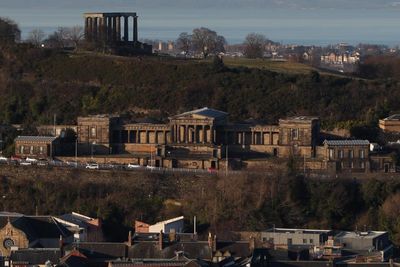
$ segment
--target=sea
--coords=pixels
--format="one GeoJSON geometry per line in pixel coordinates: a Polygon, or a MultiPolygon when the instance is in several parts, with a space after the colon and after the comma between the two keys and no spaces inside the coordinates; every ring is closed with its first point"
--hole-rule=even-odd
{"type": "Polygon", "coordinates": [[[177,39],[180,33],[189,32],[198,27],[206,27],[216,31],[227,39],[229,44],[236,44],[243,43],[246,35],[253,32],[264,34],[268,39],[285,44],[314,45],[324,45],[340,43],[346,43],[354,45],[361,43],[381,44],[395,47],[400,45],[400,8],[363,9],[361,5],[359,8],[312,8],[302,9],[267,7],[260,8],[252,7],[219,6],[217,7],[168,5],[168,0],[157,6],[151,5],[135,5],[135,1],[118,1],[114,0],[100,1],[98,6],[93,0],[89,6],[87,0],[75,1],[75,5],[69,4],[61,5],[59,0],[0,0],[0,17],[7,17],[17,22],[22,31],[22,38],[26,38],[33,29],[42,29],[47,35],[53,32],[59,27],[67,27],[77,25],[83,25],[83,12],[107,12],[118,11],[137,12],[139,16],[139,38],[168,41],[177,39]]]}

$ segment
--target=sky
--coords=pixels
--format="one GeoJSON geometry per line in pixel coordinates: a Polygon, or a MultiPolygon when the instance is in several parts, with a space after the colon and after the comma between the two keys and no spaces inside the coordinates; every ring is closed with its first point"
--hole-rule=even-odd
{"type": "Polygon", "coordinates": [[[345,42],[353,44],[366,43],[386,44],[390,46],[400,45],[400,1],[386,0],[215,0],[62,0],[0,0],[0,17],[7,17],[17,22],[22,29],[24,38],[33,28],[41,28],[48,34],[60,26],[71,26],[83,24],[82,12],[101,12],[124,11],[137,12],[139,16],[139,37],[143,38],[167,40],[175,40],[181,32],[189,32],[194,28],[203,26],[215,30],[220,34],[226,37],[229,43],[241,43],[249,32],[262,33],[272,40],[284,43],[309,44],[325,45],[333,43],[345,42]]]}

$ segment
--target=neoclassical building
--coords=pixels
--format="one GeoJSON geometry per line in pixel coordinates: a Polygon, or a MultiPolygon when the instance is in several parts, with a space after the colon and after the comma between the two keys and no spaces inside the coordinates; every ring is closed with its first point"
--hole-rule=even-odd
{"type": "MultiPolygon", "coordinates": [[[[170,168],[209,169],[250,169],[254,168],[267,169],[277,165],[272,159],[287,159],[293,155],[302,170],[323,170],[331,173],[342,172],[367,172],[372,171],[395,172],[396,168],[393,152],[385,153],[381,151],[369,151],[370,144],[368,140],[326,140],[320,132],[320,121],[318,117],[306,116],[296,116],[278,120],[278,124],[272,125],[254,123],[233,123],[228,120],[228,113],[206,107],[169,117],[168,123],[138,122],[127,122],[124,118],[117,115],[94,115],[77,118],[77,125],[72,125],[68,128],[76,130],[77,140],[73,148],[65,144],[58,146],[59,138],[51,137],[51,143],[43,143],[50,137],[18,137],[15,142],[15,155],[23,157],[33,157],[44,158],[54,156],[72,156],[72,149],[83,161],[94,160],[100,163],[112,162],[117,163],[130,163],[139,165],[170,168]]],[[[55,133],[58,127],[53,127],[55,133]]]]}
{"type": "Polygon", "coordinates": [[[80,147],[88,154],[130,154],[134,163],[142,165],[150,165],[159,167],[180,168],[220,168],[221,160],[240,158],[262,158],[273,156],[285,158],[292,154],[307,158],[317,157],[316,148],[319,142],[319,134],[320,126],[318,117],[299,116],[280,120],[278,125],[241,124],[228,122],[228,113],[209,108],[202,108],[170,117],[168,123],[164,124],[142,123],[124,123],[120,116],[98,115],[78,118],[77,130],[80,147]]]}

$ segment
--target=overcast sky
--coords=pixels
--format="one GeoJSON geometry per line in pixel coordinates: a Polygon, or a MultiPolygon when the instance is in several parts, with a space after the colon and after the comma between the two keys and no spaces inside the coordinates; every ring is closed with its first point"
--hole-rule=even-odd
{"type": "Polygon", "coordinates": [[[338,9],[353,8],[357,9],[372,8],[387,8],[400,7],[400,1],[386,0],[0,0],[0,7],[9,8],[28,8],[41,6],[46,7],[46,6],[70,8],[78,7],[85,8],[105,7],[122,6],[137,6],[138,8],[147,7],[154,7],[163,8],[167,7],[180,8],[187,8],[194,7],[201,8],[224,7],[234,8],[253,7],[269,7],[294,8],[301,9],[306,8],[310,9],[317,8],[333,8],[338,9]]]}
{"type": "Polygon", "coordinates": [[[24,35],[34,28],[42,28],[47,34],[53,31],[59,26],[83,25],[82,12],[104,12],[121,11],[138,12],[139,18],[139,37],[146,38],[168,40],[175,40],[181,32],[186,31],[190,32],[193,28],[204,26],[212,29],[225,36],[229,42],[242,42],[247,33],[254,32],[262,33],[272,40],[288,43],[315,44],[324,44],[344,41],[352,43],[369,42],[396,45],[400,45],[400,1],[386,0],[0,0],[0,17],[9,17],[18,23],[22,29],[24,35]]]}

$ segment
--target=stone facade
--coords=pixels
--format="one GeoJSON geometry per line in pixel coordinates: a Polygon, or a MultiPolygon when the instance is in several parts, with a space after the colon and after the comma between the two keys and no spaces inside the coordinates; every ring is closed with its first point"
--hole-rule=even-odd
{"type": "Polygon", "coordinates": [[[150,165],[159,167],[180,168],[196,168],[200,169],[219,168],[219,163],[227,158],[265,158],[271,156],[286,158],[293,154],[308,158],[314,158],[316,154],[316,147],[319,141],[319,119],[314,117],[296,117],[280,120],[279,125],[237,124],[228,122],[228,113],[208,108],[204,108],[169,117],[169,123],[165,124],[138,123],[132,124],[123,123],[118,117],[102,116],[78,117],[78,140],[81,147],[88,145],[84,151],[88,153],[92,146],[96,146],[94,155],[130,153],[132,157],[132,163],[143,165],[150,165]],[[105,147],[102,151],[97,147],[105,147]]]}
{"type": "Polygon", "coordinates": [[[59,146],[58,138],[54,137],[42,136],[20,136],[15,139],[15,155],[21,157],[47,158],[52,157],[58,155],[60,151],[59,146]]]}
{"type": "Polygon", "coordinates": [[[22,231],[16,228],[8,221],[6,225],[1,229],[0,230],[0,250],[1,254],[0,256],[10,256],[11,252],[11,247],[26,248],[30,247],[29,246],[29,241],[25,233],[22,231]]]}
{"type": "Polygon", "coordinates": [[[383,119],[379,120],[379,126],[382,131],[387,132],[393,132],[400,133],[400,114],[395,114],[393,115],[383,119]]]}

